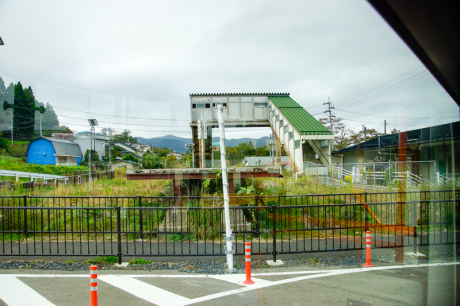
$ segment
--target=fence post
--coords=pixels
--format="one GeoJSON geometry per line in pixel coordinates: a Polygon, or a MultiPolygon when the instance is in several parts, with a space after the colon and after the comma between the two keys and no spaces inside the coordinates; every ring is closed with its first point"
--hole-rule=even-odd
{"type": "Polygon", "coordinates": [[[412,201],[412,210],[413,218],[414,230],[413,249],[413,250],[415,256],[418,252],[418,245],[417,226],[417,203],[416,201],[412,201]]]}
{"type": "Polygon", "coordinates": [[[117,254],[118,260],[118,264],[122,264],[121,243],[121,207],[117,206],[118,207],[115,207],[117,218],[117,245],[118,249],[117,254]]]}
{"type": "Polygon", "coordinates": [[[273,244],[273,249],[272,247],[273,254],[272,252],[273,258],[273,262],[276,262],[276,257],[277,253],[276,246],[276,207],[274,204],[272,207],[271,205],[272,213],[272,226],[273,244]]]}
{"type": "MultiPolygon", "coordinates": [[[[143,239],[143,213],[142,209],[139,209],[139,214],[140,230],[140,238],[143,239]]],[[[139,201],[139,208],[142,208],[142,196],[140,196],[138,197],[139,201]]]]}
{"type": "Polygon", "coordinates": [[[25,195],[23,196],[24,200],[24,208],[25,206],[24,213],[24,233],[27,237],[28,232],[27,229],[28,218],[27,220],[27,196],[25,195]]]}
{"type": "Polygon", "coordinates": [[[389,162],[389,183],[390,187],[392,183],[392,177],[391,166],[391,162],[389,162]]]}
{"type": "Polygon", "coordinates": [[[365,215],[365,225],[364,227],[366,233],[369,229],[368,222],[369,224],[369,213],[367,208],[366,208],[367,203],[368,205],[368,193],[366,192],[363,193],[364,197],[364,202],[366,205],[364,205],[365,215]]]}

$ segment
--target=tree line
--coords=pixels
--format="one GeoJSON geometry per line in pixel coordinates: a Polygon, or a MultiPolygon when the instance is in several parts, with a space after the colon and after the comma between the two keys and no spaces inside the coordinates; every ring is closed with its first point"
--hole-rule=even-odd
{"type": "MultiPolygon", "coordinates": [[[[321,123],[334,133],[334,139],[333,144],[334,150],[338,150],[346,148],[350,146],[354,145],[385,135],[385,134],[377,132],[375,129],[363,129],[357,132],[352,130],[347,127],[342,118],[336,117],[332,119],[332,126],[329,118],[323,118],[319,119],[320,123],[321,123]]],[[[400,131],[394,128],[389,134],[399,133],[400,131]]]]}

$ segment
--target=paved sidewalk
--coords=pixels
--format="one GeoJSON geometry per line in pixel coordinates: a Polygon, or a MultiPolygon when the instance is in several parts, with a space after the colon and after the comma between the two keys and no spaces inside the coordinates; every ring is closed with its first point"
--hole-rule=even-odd
{"type": "MultiPolygon", "coordinates": [[[[411,265],[388,265],[371,268],[345,269],[325,269],[309,267],[273,268],[260,270],[253,274],[254,285],[247,286],[242,283],[246,277],[242,274],[210,275],[201,275],[182,273],[175,271],[98,271],[99,305],[230,305],[338,305],[453,305],[460,304],[458,293],[459,289],[460,267],[455,261],[450,263],[411,265]]],[[[0,305],[80,305],[89,303],[89,272],[67,272],[22,270],[8,271],[2,270],[0,276],[0,305]]]]}

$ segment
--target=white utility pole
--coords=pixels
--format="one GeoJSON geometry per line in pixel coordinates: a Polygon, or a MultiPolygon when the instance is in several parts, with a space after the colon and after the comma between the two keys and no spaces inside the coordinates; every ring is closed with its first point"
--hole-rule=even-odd
{"type": "Polygon", "coordinates": [[[92,190],[92,183],[91,185],[92,175],[91,159],[92,153],[91,155],[92,147],[92,136],[94,128],[95,127],[91,127],[90,134],[90,142],[89,159],[88,163],[89,167],[89,176],[88,180],[89,188],[90,193],[92,190]]]}
{"type": "Polygon", "coordinates": [[[40,122],[40,137],[42,137],[42,115],[40,112],[40,118],[39,116],[40,122]]]}
{"type": "Polygon", "coordinates": [[[109,145],[109,169],[111,169],[111,164],[112,166],[111,161],[111,139],[112,133],[111,128],[108,129],[109,137],[108,143],[109,145]]]}
{"type": "Polygon", "coordinates": [[[233,254],[235,253],[233,249],[233,236],[232,232],[231,227],[229,204],[229,197],[228,182],[226,162],[225,136],[223,114],[223,106],[218,104],[218,121],[219,125],[220,147],[221,157],[222,177],[224,200],[224,217],[226,233],[225,237],[226,244],[226,248],[225,252],[227,256],[227,260],[228,272],[231,273],[237,272],[236,271],[233,266],[233,254]]]}

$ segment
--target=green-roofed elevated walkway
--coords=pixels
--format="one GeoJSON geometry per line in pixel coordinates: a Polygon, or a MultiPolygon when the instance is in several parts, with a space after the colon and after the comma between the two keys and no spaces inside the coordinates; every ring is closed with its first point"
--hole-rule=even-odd
{"type": "Polygon", "coordinates": [[[322,124],[293,99],[288,95],[269,95],[270,110],[269,119],[270,125],[277,139],[293,163],[296,172],[302,172],[303,170],[305,161],[321,164],[330,164],[331,160],[331,142],[333,139],[333,134],[322,124]]]}
{"type": "Polygon", "coordinates": [[[212,127],[218,127],[217,112],[217,106],[222,105],[224,109],[224,119],[226,127],[246,128],[249,138],[251,131],[248,127],[270,127],[277,139],[277,164],[281,164],[281,147],[287,153],[296,172],[303,172],[304,166],[304,161],[320,164],[331,164],[331,142],[333,135],[330,131],[308,112],[287,93],[205,93],[201,94],[190,94],[191,110],[191,124],[193,139],[194,163],[195,167],[200,168],[206,167],[208,161],[211,161],[212,127]],[[207,122],[207,133],[204,146],[200,146],[197,129],[199,120],[207,122]]]}

